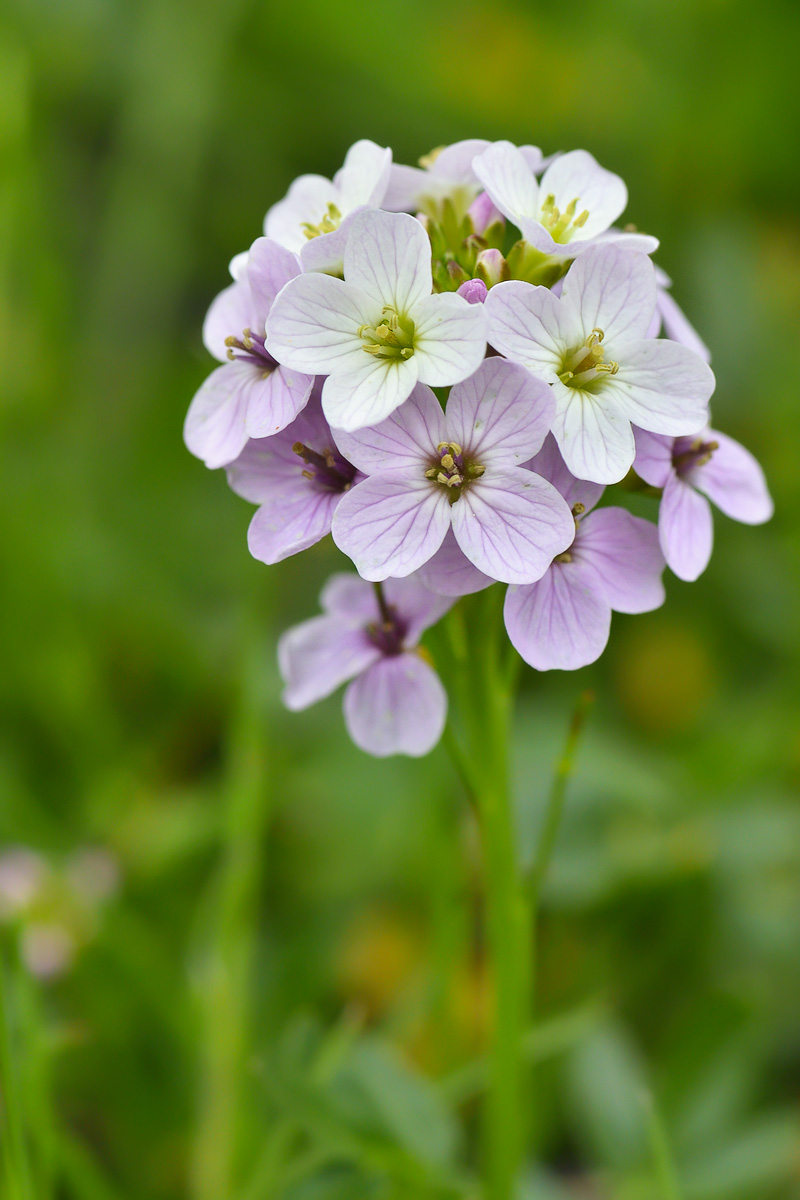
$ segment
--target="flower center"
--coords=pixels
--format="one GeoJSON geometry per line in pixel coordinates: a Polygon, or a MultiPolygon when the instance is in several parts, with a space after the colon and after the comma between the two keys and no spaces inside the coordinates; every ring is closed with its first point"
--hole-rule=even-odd
{"type": "Polygon", "coordinates": [[[349,490],[357,470],[336,452],[328,448],[319,453],[298,441],[293,444],[292,449],[307,465],[307,469],[302,471],[302,475],[314,483],[319,490],[326,492],[343,493],[349,490]]]}
{"type": "Polygon", "coordinates": [[[225,339],[227,358],[232,361],[243,361],[251,363],[261,369],[264,379],[279,365],[266,349],[264,337],[254,334],[249,328],[245,328],[241,339],[231,336],[225,339]]]}
{"type": "Polygon", "coordinates": [[[362,339],[364,351],[378,358],[397,361],[409,359],[414,353],[415,324],[407,316],[399,314],[393,305],[385,305],[381,311],[382,320],[374,327],[365,324],[359,327],[358,334],[362,339]]]}
{"type": "Polygon", "coordinates": [[[705,465],[711,458],[713,454],[719,447],[719,443],[715,441],[704,442],[701,438],[696,438],[684,449],[678,450],[679,443],[676,443],[672,458],[673,467],[679,475],[684,474],[693,468],[705,465]]]}
{"type": "Polygon", "coordinates": [[[380,615],[379,620],[369,623],[366,627],[367,636],[379,649],[386,656],[397,656],[403,652],[403,645],[407,630],[407,623],[398,617],[396,606],[387,603],[381,583],[376,583],[374,588],[380,615]]]}
{"type": "Polygon", "coordinates": [[[576,217],[578,198],[572,199],[562,213],[555,203],[555,194],[549,193],[541,205],[540,220],[555,241],[562,244],[570,241],[576,230],[584,226],[589,216],[589,211],[585,209],[576,217]]]}
{"type": "MultiPolygon", "coordinates": [[[[579,522],[578,518],[585,512],[585,505],[581,502],[577,502],[572,508],[572,512],[575,528],[575,536],[577,537],[579,529],[579,522]]],[[[573,556],[571,552],[575,539],[573,539],[573,542],[567,550],[558,555],[553,559],[553,563],[569,563],[573,561],[573,556]]]]}
{"type": "Polygon", "coordinates": [[[462,490],[485,473],[485,467],[481,464],[465,458],[462,447],[454,442],[442,442],[437,445],[436,457],[432,459],[432,465],[425,471],[425,477],[441,486],[447,490],[450,504],[454,504],[460,497],[462,490]]]}
{"type": "Polygon", "coordinates": [[[619,368],[616,362],[605,362],[602,344],[604,334],[602,330],[594,328],[583,344],[565,357],[558,377],[562,383],[572,388],[594,390],[591,385],[605,376],[617,374],[619,368]]]}
{"type": "Polygon", "coordinates": [[[317,225],[307,222],[302,222],[301,227],[306,238],[310,240],[323,234],[331,233],[338,229],[342,219],[342,214],[335,204],[329,202],[325,213],[317,225]]]}

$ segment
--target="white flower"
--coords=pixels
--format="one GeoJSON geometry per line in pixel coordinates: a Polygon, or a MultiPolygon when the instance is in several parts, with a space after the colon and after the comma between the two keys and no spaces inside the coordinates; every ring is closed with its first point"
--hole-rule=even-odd
{"type": "Polygon", "coordinates": [[[316,272],[298,277],[280,291],[269,317],[267,336],[270,353],[286,367],[327,376],[322,393],[323,412],[332,427],[352,431],[380,423],[405,401],[418,381],[434,386],[449,386],[469,377],[477,368],[485,355],[487,322],[482,305],[471,305],[456,293],[432,294],[431,245],[421,224],[409,215],[366,210],[355,219],[345,251],[344,280],[316,272]]]}

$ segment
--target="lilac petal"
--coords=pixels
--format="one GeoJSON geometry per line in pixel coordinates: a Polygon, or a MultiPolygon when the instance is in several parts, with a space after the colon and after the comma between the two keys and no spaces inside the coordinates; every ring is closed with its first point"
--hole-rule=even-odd
{"type": "Polygon", "coordinates": [[[420,201],[430,186],[430,172],[398,163],[392,163],[390,171],[389,181],[382,206],[385,210],[395,212],[410,211],[418,208],[420,201]]]}
{"type": "Polygon", "coordinates": [[[616,405],[634,424],[649,431],[677,436],[695,433],[703,428],[708,418],[707,404],[715,385],[714,374],[706,363],[686,347],[665,339],[650,339],[630,343],[624,350],[624,360],[620,361],[619,373],[608,377],[603,386],[603,396],[612,395],[616,405]]]}
{"type": "Polygon", "coordinates": [[[268,500],[277,480],[281,483],[286,480],[301,477],[305,464],[293,451],[293,446],[298,440],[319,453],[336,447],[331,431],[322,413],[319,396],[314,394],[289,427],[272,437],[249,440],[239,456],[227,466],[228,483],[234,492],[253,503],[260,504],[268,500]]]}
{"type": "Polygon", "coordinates": [[[410,478],[407,472],[394,471],[368,478],[358,484],[342,497],[334,517],[332,532],[335,544],[352,559],[362,578],[380,582],[390,576],[403,577],[414,571],[431,557],[442,543],[449,524],[449,503],[443,489],[425,479],[421,471],[418,478],[410,478]]]}
{"type": "Polygon", "coordinates": [[[264,237],[255,240],[250,249],[247,264],[247,280],[251,291],[254,311],[259,314],[260,323],[254,332],[263,333],[266,319],[277,295],[287,282],[301,274],[301,266],[297,256],[274,240],[264,237]]]}
{"type": "Polygon", "coordinates": [[[374,585],[351,572],[341,572],[333,575],[326,581],[320,596],[320,605],[327,614],[340,616],[351,622],[360,622],[365,624],[378,619],[379,611],[374,585]]]}
{"type": "Polygon", "coordinates": [[[249,402],[253,391],[262,382],[260,370],[245,362],[231,362],[215,369],[196,393],[189,408],[184,425],[184,441],[191,453],[204,461],[209,468],[217,468],[233,461],[239,454],[247,441],[246,420],[249,402]]]}
{"type": "Polygon", "coordinates": [[[344,254],[354,221],[366,210],[366,206],[359,206],[343,217],[337,229],[329,233],[319,235],[307,240],[300,251],[300,259],[305,272],[322,272],[333,275],[341,275],[343,271],[344,254]]]}
{"type": "Polygon", "coordinates": [[[518,148],[520,153],[529,169],[533,174],[537,174],[548,167],[559,155],[557,154],[545,159],[540,148],[532,145],[523,145],[518,148]]]}
{"type": "Polygon", "coordinates": [[[337,430],[337,444],[347,459],[367,474],[373,475],[386,470],[404,470],[420,474],[420,464],[424,464],[422,472],[430,466],[438,445],[447,438],[444,412],[432,391],[424,384],[417,384],[408,399],[387,418],[378,424],[352,432],[337,430]]]}
{"type": "Polygon", "coordinates": [[[438,742],[444,729],[447,707],[447,697],[441,682],[432,667],[415,653],[405,653],[380,660],[362,674],[347,689],[344,699],[344,716],[350,737],[359,748],[377,757],[401,754],[417,757],[427,754],[438,742]]]}
{"type": "Polygon", "coordinates": [[[641,613],[659,607],[666,598],[661,576],[666,564],[659,545],[658,528],[654,523],[634,516],[622,508],[608,507],[594,512],[579,522],[578,532],[571,551],[574,561],[588,562],[602,581],[606,597],[613,610],[628,613],[641,613]]]}
{"type": "MultiPolygon", "coordinates": [[[[575,311],[577,323],[587,336],[592,329],[602,329],[608,347],[618,339],[625,340],[645,338],[656,304],[657,287],[653,265],[645,255],[607,245],[589,247],[572,265],[565,279],[562,292],[563,302],[575,311]]],[[[608,357],[613,360],[613,350],[609,348],[608,357]]]]}
{"type": "Polygon", "coordinates": [[[202,335],[205,348],[216,358],[223,363],[228,361],[226,338],[231,336],[239,338],[247,327],[261,333],[264,329],[255,329],[256,324],[252,297],[248,283],[244,280],[230,285],[217,295],[212,302],[204,321],[202,335]]]}
{"type": "Polygon", "coordinates": [[[450,386],[466,378],[476,370],[485,356],[488,325],[484,306],[471,304],[453,292],[427,296],[416,305],[413,312],[415,331],[413,360],[417,363],[420,381],[433,386],[450,386]]]}
{"type": "Polygon", "coordinates": [[[453,598],[434,593],[425,585],[418,572],[403,578],[390,578],[383,582],[383,592],[388,604],[396,609],[399,616],[405,624],[404,647],[409,648],[417,644],[423,632],[438,621],[453,605],[453,598]]]}
{"type": "Polygon", "coordinates": [[[723,513],[735,520],[749,524],[760,524],[770,519],[773,514],[774,506],[761,468],[755,457],[734,439],[711,429],[708,436],[718,442],[718,446],[707,463],[691,471],[688,476],[689,481],[707,495],[723,513]]]}
{"type": "Polygon", "coordinates": [[[357,331],[364,324],[369,324],[375,315],[364,295],[341,280],[324,274],[303,274],[286,284],[276,299],[267,321],[267,350],[282,364],[310,374],[325,374],[346,369],[352,360],[360,360],[363,355],[363,343],[357,331]]]}
{"type": "Polygon", "coordinates": [[[287,367],[279,367],[262,378],[259,383],[251,388],[250,397],[245,423],[248,437],[258,439],[274,435],[293,422],[295,418],[308,402],[315,377],[294,371],[287,367]]]}
{"type": "Polygon", "coordinates": [[[637,474],[650,486],[663,488],[669,476],[673,471],[672,457],[674,437],[661,434],[656,434],[634,427],[634,434],[636,453],[634,468],[637,474]]]}
{"type": "Polygon", "coordinates": [[[472,203],[468,210],[468,215],[475,233],[482,237],[491,225],[497,224],[504,225],[504,219],[502,215],[486,192],[481,192],[472,203]]]}
{"type": "Polygon", "coordinates": [[[686,581],[695,581],[705,569],[710,559],[713,543],[713,524],[711,511],[708,501],[677,475],[672,473],[666,483],[659,511],[659,534],[660,542],[667,564],[678,577],[686,581]]]}
{"type": "Polygon", "coordinates": [[[487,139],[465,139],[445,147],[436,157],[430,169],[432,175],[448,182],[467,184],[476,182],[477,178],[472,164],[476,157],[486,151],[490,144],[487,139]]]}
{"type": "Polygon", "coordinates": [[[491,145],[480,155],[474,159],[473,168],[475,174],[498,208],[507,218],[519,226],[521,217],[535,218],[538,211],[539,186],[524,156],[517,147],[507,141],[500,141],[491,145]]]}
{"type": "Polygon", "coordinates": [[[605,489],[603,485],[576,478],[568,469],[558,448],[558,444],[552,434],[548,434],[541,449],[525,466],[552,483],[571,509],[578,504],[582,504],[585,512],[590,511],[597,504],[605,489]]]}
{"type": "Polygon", "coordinates": [[[283,634],[278,643],[278,660],[281,674],[287,686],[283,694],[283,703],[293,711],[305,708],[330,694],[343,683],[364,671],[380,659],[382,653],[370,640],[362,626],[355,626],[338,616],[323,615],[304,622],[283,634]]]}
{"type": "Polygon", "coordinates": [[[265,235],[298,254],[307,240],[304,228],[305,223],[316,226],[326,214],[329,203],[339,205],[339,191],[333,182],[319,175],[302,175],[293,182],[285,198],[271,207],[265,216],[264,229],[265,235]]]}
{"type": "Polygon", "coordinates": [[[657,295],[657,306],[664,332],[668,338],[686,346],[697,354],[706,362],[710,362],[711,355],[708,348],[669,292],[659,287],[657,295]]]}
{"type": "Polygon", "coordinates": [[[470,457],[484,464],[519,466],[540,448],[555,415],[555,400],[551,389],[546,383],[533,377],[525,368],[498,357],[485,358],[473,375],[453,388],[447,403],[447,421],[448,438],[467,449],[470,457]]]}
{"type": "Polygon", "coordinates": [[[530,586],[508,588],[504,609],[505,624],[511,642],[524,660],[537,670],[574,670],[594,662],[601,654],[607,643],[610,630],[611,608],[604,594],[602,585],[589,564],[574,561],[554,564],[541,580],[530,586]]]}
{"type": "Polygon", "coordinates": [[[452,529],[449,529],[439,550],[418,570],[417,575],[428,589],[442,596],[455,597],[475,593],[491,585],[495,581],[477,569],[464,554],[457,542],[452,529]]]}
{"type": "Polygon", "coordinates": [[[484,307],[489,319],[489,342],[502,354],[513,361],[519,363],[547,382],[553,382],[562,368],[565,352],[574,341],[577,345],[584,335],[575,322],[574,313],[545,287],[535,287],[521,281],[507,281],[490,288],[484,307]]]}
{"type": "Polygon", "coordinates": [[[565,550],[573,542],[574,522],[569,508],[553,486],[530,471],[517,467],[504,467],[490,471],[469,487],[451,508],[453,531],[460,547],[475,566],[491,578],[508,583],[531,583],[543,576],[555,555],[565,550]]]}
{"type": "Polygon", "coordinates": [[[577,200],[576,215],[587,209],[589,215],[584,225],[574,231],[569,244],[590,240],[607,229],[623,211],[627,203],[627,189],[622,178],[601,167],[590,153],[582,150],[575,150],[559,156],[545,171],[540,182],[540,197],[543,199],[554,193],[556,206],[563,212],[573,199],[577,200]]]}
{"type": "Polygon", "coordinates": [[[270,497],[256,510],[248,529],[248,547],[253,558],[270,565],[275,564],[316,544],[330,532],[333,515],[342,495],[333,492],[316,490],[296,469],[295,477],[281,486],[276,479],[270,497]]]}
{"type": "Polygon", "coordinates": [[[568,469],[578,478],[604,484],[619,482],[627,473],[633,462],[635,451],[633,434],[626,414],[622,413],[613,396],[607,396],[606,389],[599,397],[578,389],[571,389],[558,382],[554,385],[557,399],[557,412],[552,431],[568,469]]]}
{"type": "Polygon", "coordinates": [[[367,139],[361,139],[352,145],[348,151],[343,166],[336,174],[333,181],[339,191],[340,200],[339,208],[344,215],[361,205],[377,206],[381,204],[388,184],[392,160],[392,152],[367,139]]]}
{"type": "Polygon", "coordinates": [[[379,312],[382,306],[390,304],[400,313],[406,313],[432,292],[431,248],[428,236],[420,223],[408,214],[367,210],[357,216],[345,251],[344,272],[346,280],[368,296],[379,312]]]}
{"type": "Polygon", "coordinates": [[[355,359],[346,373],[329,376],[324,383],[322,393],[323,410],[329,423],[340,431],[351,432],[381,423],[409,397],[417,382],[418,370],[415,356],[407,360],[386,360],[362,352],[360,358],[355,359]]]}

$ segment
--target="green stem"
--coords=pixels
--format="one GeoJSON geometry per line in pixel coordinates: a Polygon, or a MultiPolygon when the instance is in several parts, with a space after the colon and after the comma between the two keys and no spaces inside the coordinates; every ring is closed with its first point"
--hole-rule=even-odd
{"type": "Polygon", "coordinates": [[[3,949],[0,945],[0,1142],[9,1200],[33,1200],[34,1193],[28,1147],[25,1134],[22,1089],[17,1055],[18,1015],[15,1009],[19,1003],[18,989],[12,992],[11,979],[3,949]]]}

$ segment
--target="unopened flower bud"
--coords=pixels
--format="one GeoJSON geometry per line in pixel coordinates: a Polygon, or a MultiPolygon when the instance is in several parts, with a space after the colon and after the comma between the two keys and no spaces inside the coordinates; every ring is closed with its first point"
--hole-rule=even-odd
{"type": "Polygon", "coordinates": [[[485,301],[488,291],[486,284],[480,279],[471,279],[462,284],[457,290],[457,294],[463,297],[471,304],[481,304],[485,301]]]}
{"type": "Polygon", "coordinates": [[[504,224],[504,218],[492,201],[486,191],[477,196],[468,209],[468,213],[475,233],[482,236],[489,226],[495,224],[504,224]]]}
{"type": "Polygon", "coordinates": [[[498,249],[488,249],[483,251],[477,256],[475,270],[476,275],[489,287],[510,278],[509,264],[498,249]]]}
{"type": "Polygon", "coordinates": [[[449,278],[453,283],[462,284],[468,280],[468,275],[458,262],[451,260],[446,263],[447,274],[449,278]]]}

